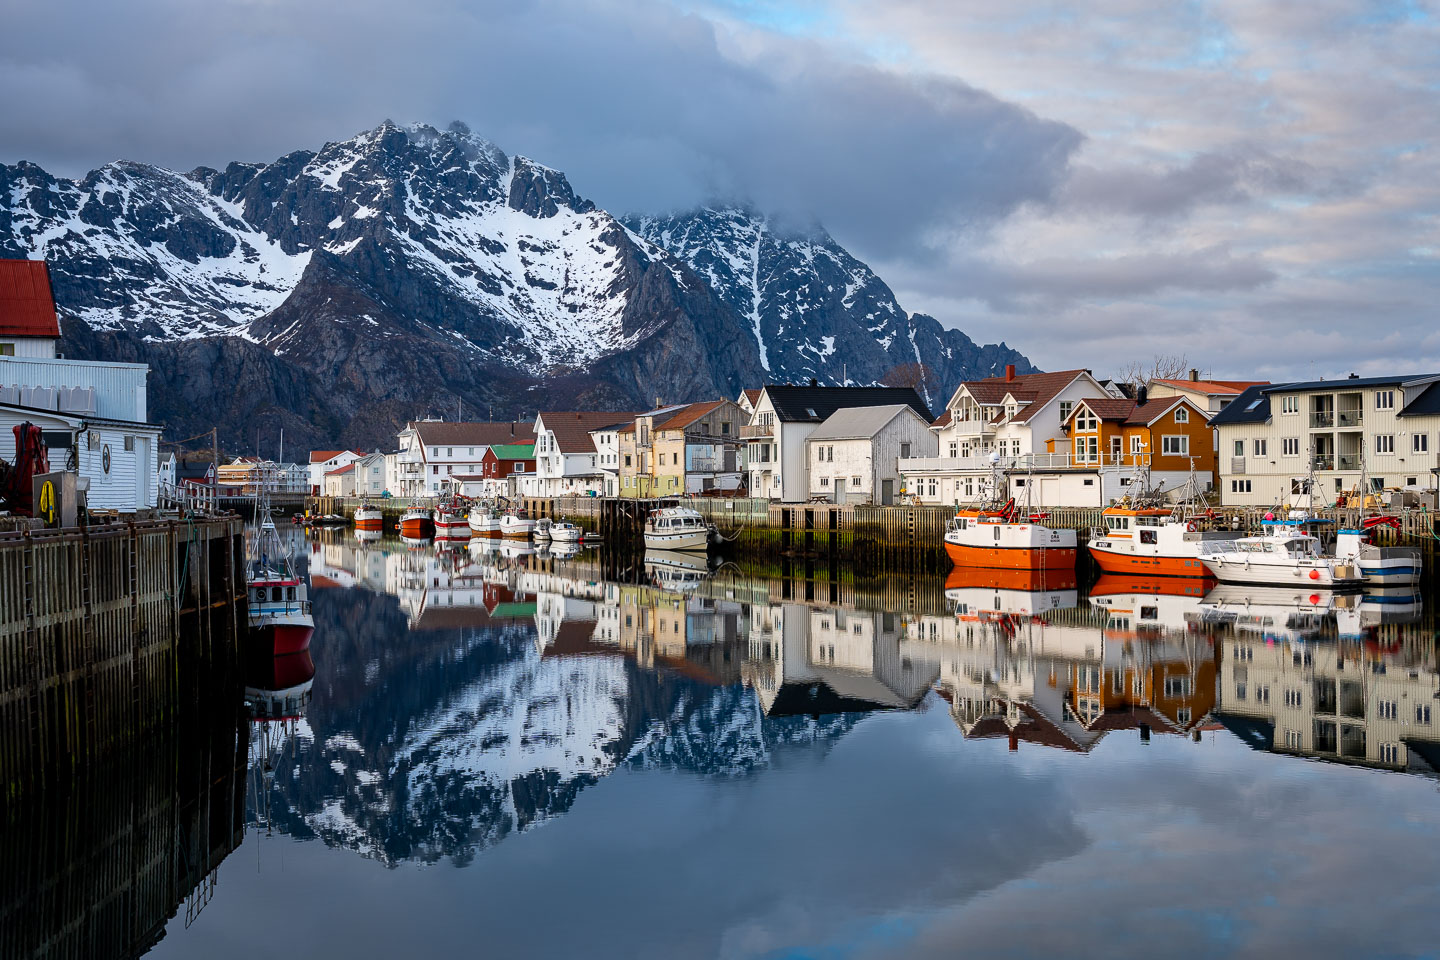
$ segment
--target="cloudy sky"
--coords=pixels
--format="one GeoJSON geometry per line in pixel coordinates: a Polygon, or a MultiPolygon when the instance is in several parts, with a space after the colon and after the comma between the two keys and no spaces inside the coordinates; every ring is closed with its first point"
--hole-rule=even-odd
{"type": "Polygon", "coordinates": [[[71,176],[121,156],[184,169],[236,159],[263,160],[372,127],[380,120],[463,121],[501,145],[566,170],[578,190],[613,211],[663,211],[717,196],[748,197],[772,211],[818,219],[892,284],[907,309],[926,311],[984,341],[1005,340],[1048,368],[1080,364],[1107,371],[1125,360],[1179,352],[1213,375],[1280,377],[1440,369],[1440,161],[1440,6],[1430,2],[1088,1],[860,0],[411,0],[404,5],[368,0],[1,1],[0,82],[11,96],[0,118],[0,161],[28,159],[71,176]]]}

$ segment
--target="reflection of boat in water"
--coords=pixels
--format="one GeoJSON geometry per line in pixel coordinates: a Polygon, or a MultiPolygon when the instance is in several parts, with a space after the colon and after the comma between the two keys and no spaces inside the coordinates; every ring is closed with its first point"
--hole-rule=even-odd
{"type": "Polygon", "coordinates": [[[708,559],[704,554],[674,550],[648,549],[644,556],[645,572],[655,584],[663,589],[681,590],[692,589],[708,578],[710,574],[708,559]]]}
{"type": "Polygon", "coordinates": [[[428,537],[413,537],[401,535],[400,541],[408,548],[412,550],[421,550],[428,549],[432,540],[428,537]]]}
{"type": "Polygon", "coordinates": [[[552,541],[548,548],[549,555],[557,559],[569,559],[579,555],[583,548],[581,544],[577,542],[552,541]]]}
{"type": "Polygon", "coordinates": [[[1309,590],[1282,587],[1242,586],[1222,583],[1207,594],[1200,604],[1202,622],[1210,624],[1229,624],[1239,633],[1259,634],[1267,642],[1303,641],[1318,637],[1337,627],[1337,612],[1344,614],[1357,610],[1360,602],[1359,595],[1317,589],[1309,590]]]}
{"type": "Polygon", "coordinates": [[[1174,577],[1162,575],[1134,576],[1115,574],[1103,574],[1089,590],[1089,603],[1092,608],[1103,609],[1108,617],[1105,627],[1108,634],[1118,630],[1129,632],[1147,629],[1152,636],[1155,630],[1186,630],[1189,623],[1201,621],[1201,601],[1215,584],[1213,580],[1174,577]]]}
{"type": "Polygon", "coordinates": [[[377,529],[363,529],[357,528],[354,532],[356,541],[364,543],[379,542],[383,537],[383,532],[377,529]]]}
{"type": "Polygon", "coordinates": [[[298,718],[311,698],[315,667],[308,649],[300,652],[262,659],[247,670],[244,698],[247,713],[252,720],[281,720],[298,718]]]}
{"type": "Polygon", "coordinates": [[[1018,569],[1011,570],[957,567],[950,572],[945,582],[945,598],[959,618],[981,620],[1010,615],[1033,616],[1052,610],[1073,608],[1079,603],[1074,570],[1018,569]]]}
{"type": "Polygon", "coordinates": [[[533,555],[536,551],[534,546],[527,540],[509,539],[511,540],[500,540],[495,546],[495,551],[503,558],[511,559],[533,555]]]}

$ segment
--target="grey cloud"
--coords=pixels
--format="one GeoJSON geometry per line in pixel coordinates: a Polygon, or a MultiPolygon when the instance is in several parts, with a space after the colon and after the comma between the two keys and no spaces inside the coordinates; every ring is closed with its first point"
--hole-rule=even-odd
{"type": "Polygon", "coordinates": [[[1309,162],[1279,157],[1256,147],[1238,147],[1220,151],[1200,153],[1182,165],[1157,171],[1131,166],[1101,168],[1077,164],[1056,199],[1059,207],[1129,214],[1149,218],[1163,218],[1184,214],[1198,206],[1212,204],[1241,204],[1260,196],[1308,194],[1312,196],[1332,193],[1342,185],[1327,181],[1309,162]]]}
{"type": "Polygon", "coordinates": [[[377,0],[239,0],[202,4],[144,0],[124,5],[63,0],[48,4],[11,5],[0,41],[0,82],[12,95],[0,121],[0,154],[74,174],[119,156],[185,169],[237,159],[266,160],[373,126],[384,117],[442,123],[458,117],[506,149],[535,157],[570,174],[577,189],[614,211],[662,209],[717,195],[744,196],[767,208],[823,219],[839,235],[863,237],[869,250],[888,253],[917,248],[925,231],[939,223],[989,224],[1024,203],[1048,200],[1082,138],[1070,127],[1045,120],[956,80],[904,74],[851,60],[813,42],[767,35],[726,36],[713,22],[653,0],[625,4],[594,0],[549,0],[520,5],[487,0],[416,0],[400,8],[377,0]]]}

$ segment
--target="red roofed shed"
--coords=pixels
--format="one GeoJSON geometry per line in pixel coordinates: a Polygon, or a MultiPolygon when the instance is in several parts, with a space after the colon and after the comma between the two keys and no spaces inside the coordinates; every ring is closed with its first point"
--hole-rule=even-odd
{"type": "MultiPolygon", "coordinates": [[[[0,337],[58,339],[60,335],[58,317],[47,265],[43,260],[0,260],[0,337]]],[[[6,353],[13,353],[13,346],[6,353]]]]}

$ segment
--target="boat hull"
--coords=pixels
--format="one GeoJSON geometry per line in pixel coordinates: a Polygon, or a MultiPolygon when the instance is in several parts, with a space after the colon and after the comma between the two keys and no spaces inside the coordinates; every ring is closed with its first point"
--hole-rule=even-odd
{"type": "Polygon", "coordinates": [[[444,520],[435,522],[436,537],[440,539],[453,540],[469,540],[472,534],[468,521],[462,520],[444,520]]]}
{"type": "Polygon", "coordinates": [[[529,540],[534,529],[534,521],[512,521],[508,523],[502,522],[499,532],[502,537],[508,539],[518,539],[529,540]]]}
{"type": "Polygon", "coordinates": [[[665,550],[699,552],[708,551],[710,537],[707,529],[673,533],[655,532],[645,532],[643,536],[645,548],[649,550],[665,550]]]}
{"type": "Polygon", "coordinates": [[[1223,584],[1262,586],[1295,587],[1330,590],[1360,590],[1365,582],[1356,574],[1336,573],[1326,566],[1314,566],[1272,565],[1205,559],[1204,563],[1212,576],[1223,584]]]}
{"type": "Polygon", "coordinates": [[[383,518],[378,517],[372,518],[361,518],[357,517],[355,521],[355,527],[357,530],[378,531],[382,531],[383,527],[383,518]]]}
{"type": "Polygon", "coordinates": [[[1075,547],[983,547],[960,544],[948,540],[944,543],[946,552],[954,566],[1017,570],[1074,570],[1078,553],[1075,547]]]}
{"type": "Polygon", "coordinates": [[[400,530],[402,537],[417,539],[431,537],[435,529],[433,520],[427,517],[403,517],[400,523],[400,530]]]}
{"type": "Polygon", "coordinates": [[[1210,576],[1204,564],[1197,558],[1153,556],[1144,556],[1099,549],[1092,546],[1089,549],[1092,557],[1103,572],[1113,574],[1200,578],[1205,578],[1210,576]]]}
{"type": "Polygon", "coordinates": [[[252,635],[256,638],[261,649],[269,649],[275,656],[297,653],[308,650],[314,630],[313,622],[307,618],[265,618],[251,626],[252,635]]]}

